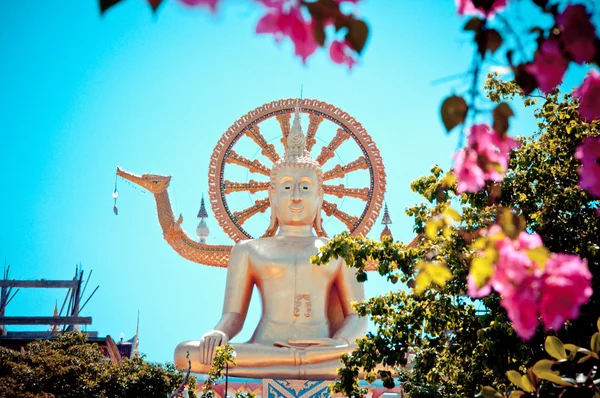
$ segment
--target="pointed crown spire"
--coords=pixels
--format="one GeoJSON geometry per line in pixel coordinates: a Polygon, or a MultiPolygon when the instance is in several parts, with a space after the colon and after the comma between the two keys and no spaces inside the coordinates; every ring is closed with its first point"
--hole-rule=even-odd
{"type": "Polygon", "coordinates": [[[306,148],[306,140],[302,129],[300,115],[300,99],[296,100],[294,119],[291,127],[290,132],[287,138],[287,149],[284,156],[285,162],[297,162],[302,157],[308,157],[310,156],[306,148]]]}
{"type": "Polygon", "coordinates": [[[199,218],[207,218],[208,216],[205,206],[204,197],[202,193],[201,205],[197,216],[199,218]]]}

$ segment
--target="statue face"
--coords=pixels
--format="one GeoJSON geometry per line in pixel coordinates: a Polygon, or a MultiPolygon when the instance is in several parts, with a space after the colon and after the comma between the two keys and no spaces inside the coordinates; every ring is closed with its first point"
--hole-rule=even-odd
{"type": "Polygon", "coordinates": [[[281,225],[312,225],[320,206],[320,189],[315,171],[309,168],[282,168],[277,171],[275,181],[275,189],[272,193],[271,200],[272,209],[281,225]]]}

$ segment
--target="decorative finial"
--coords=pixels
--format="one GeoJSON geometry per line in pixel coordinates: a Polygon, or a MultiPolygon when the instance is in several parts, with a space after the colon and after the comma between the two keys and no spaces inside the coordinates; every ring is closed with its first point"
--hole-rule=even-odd
{"type": "Polygon", "coordinates": [[[384,208],[384,212],[381,223],[385,225],[392,224],[392,221],[388,210],[387,203],[385,203],[384,208]]]}
{"type": "Polygon", "coordinates": [[[382,219],[382,224],[386,226],[384,228],[380,235],[380,239],[383,240],[385,236],[386,237],[391,238],[389,239],[393,240],[393,236],[390,227],[389,229],[389,224],[393,224],[387,207],[387,203],[385,203],[384,208],[384,213],[382,219]]]}
{"type": "Polygon", "coordinates": [[[205,243],[210,234],[210,230],[205,220],[208,216],[205,206],[204,198],[202,194],[201,203],[197,218],[201,219],[196,229],[196,234],[198,238],[200,243],[205,243]]]}
{"type": "Polygon", "coordinates": [[[305,137],[302,130],[300,115],[300,99],[296,100],[294,119],[290,132],[287,138],[287,150],[285,154],[285,162],[292,162],[297,161],[300,157],[307,156],[305,137]]]}
{"type": "Polygon", "coordinates": [[[200,208],[198,213],[197,218],[207,218],[208,216],[205,206],[204,197],[202,193],[201,203],[200,208]]]}

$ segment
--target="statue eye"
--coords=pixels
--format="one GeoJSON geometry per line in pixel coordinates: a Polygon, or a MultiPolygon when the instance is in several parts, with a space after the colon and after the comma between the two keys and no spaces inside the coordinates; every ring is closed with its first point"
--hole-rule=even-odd
{"type": "Polygon", "coordinates": [[[303,188],[304,190],[308,190],[308,186],[304,186],[303,188]]]}
{"type": "Polygon", "coordinates": [[[289,190],[292,188],[289,186],[285,186],[284,188],[285,190],[289,190]]]}

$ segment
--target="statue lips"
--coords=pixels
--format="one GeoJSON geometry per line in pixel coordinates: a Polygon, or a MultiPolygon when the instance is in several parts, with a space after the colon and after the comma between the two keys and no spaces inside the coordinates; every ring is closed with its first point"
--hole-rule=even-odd
{"type": "Polygon", "coordinates": [[[304,206],[302,205],[298,206],[290,206],[289,208],[292,213],[302,213],[304,210],[304,206]]]}

